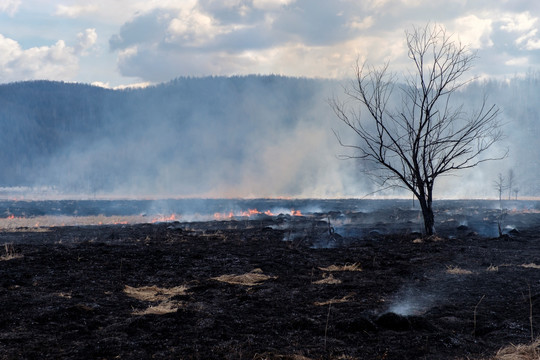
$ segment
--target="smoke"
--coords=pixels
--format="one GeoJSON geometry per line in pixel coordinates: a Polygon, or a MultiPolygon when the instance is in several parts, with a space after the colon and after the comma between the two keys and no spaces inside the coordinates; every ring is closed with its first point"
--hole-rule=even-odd
{"type": "Polygon", "coordinates": [[[395,299],[387,310],[390,312],[404,316],[417,315],[424,313],[438,301],[438,296],[431,292],[424,289],[422,290],[409,287],[405,287],[395,295],[395,299]]]}
{"type": "MultiPolygon", "coordinates": [[[[27,118],[42,119],[17,130],[24,133],[34,132],[27,144],[38,141],[43,133],[48,136],[34,152],[10,157],[4,149],[1,161],[5,168],[25,174],[26,183],[9,184],[47,188],[63,197],[130,198],[177,198],[181,197],[218,198],[336,198],[363,197],[378,189],[362,171],[364,164],[356,160],[341,160],[338,155],[354,155],[349,149],[340,146],[334,134],[338,132],[344,143],[355,145],[358,140],[353,132],[337,119],[327,100],[335,96],[341,97],[343,93],[340,82],[335,81],[289,78],[273,76],[184,78],[154,87],[117,91],[95,88],[77,95],[77,86],[51,95],[41,82],[32,91],[45,101],[28,109],[27,118]],[[52,102],[48,97],[57,96],[52,102]]],[[[533,95],[540,85],[534,82],[516,79],[506,83],[475,83],[458,94],[457,100],[473,107],[482,101],[485,92],[489,95],[489,103],[499,104],[507,135],[504,142],[493,147],[494,156],[510,148],[509,156],[502,161],[486,162],[475,168],[437,179],[435,186],[435,198],[493,198],[497,195],[491,185],[498,173],[513,169],[520,196],[535,196],[540,189],[536,180],[540,167],[535,157],[537,126],[535,118],[537,105],[533,95]]],[[[410,198],[411,194],[401,189],[390,189],[371,196],[410,198]]],[[[6,147],[17,145],[17,134],[6,131],[1,135],[6,147]]],[[[58,84],[61,89],[69,84],[58,84]]],[[[21,108],[14,107],[13,114],[21,108]]]]}
{"type": "Polygon", "coordinates": [[[331,129],[341,126],[335,119],[327,100],[337,83],[311,80],[273,77],[240,77],[236,78],[184,79],[156,88],[118,92],[121,101],[103,108],[97,126],[50,157],[37,178],[36,186],[52,185],[67,194],[86,194],[91,197],[112,197],[163,198],[174,197],[235,198],[275,197],[326,198],[358,196],[362,194],[361,184],[368,182],[356,177],[354,163],[340,161],[335,157],[342,151],[331,129]]]}

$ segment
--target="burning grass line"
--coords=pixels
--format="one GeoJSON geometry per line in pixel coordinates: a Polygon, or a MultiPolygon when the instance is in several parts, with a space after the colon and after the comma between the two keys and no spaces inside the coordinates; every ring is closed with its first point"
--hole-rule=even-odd
{"type": "Polygon", "coordinates": [[[270,276],[263,274],[261,269],[257,268],[248,273],[243,274],[239,275],[222,275],[211,279],[231,284],[237,285],[250,286],[254,286],[259,285],[265,281],[272,279],[277,279],[277,276],[270,276]]]}

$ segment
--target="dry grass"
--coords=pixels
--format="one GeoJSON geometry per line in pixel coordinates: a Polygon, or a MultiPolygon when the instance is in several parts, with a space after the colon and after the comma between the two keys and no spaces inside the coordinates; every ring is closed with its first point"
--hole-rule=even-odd
{"type": "Polygon", "coordinates": [[[498,266],[491,265],[487,267],[486,270],[486,271],[491,272],[496,272],[500,269],[499,268],[498,266]]]}
{"type": "Polygon", "coordinates": [[[347,264],[339,266],[340,265],[331,265],[327,267],[319,267],[320,270],[330,272],[354,271],[362,271],[362,269],[360,263],[354,263],[352,264],[347,264]]]}
{"type": "Polygon", "coordinates": [[[185,295],[188,288],[185,286],[181,286],[170,288],[162,288],[155,286],[146,286],[137,288],[126,285],[123,291],[129,296],[142,301],[162,301],[167,300],[174,296],[179,295],[185,295]]]}
{"type": "Polygon", "coordinates": [[[325,273],[323,276],[323,279],[313,282],[313,284],[329,284],[333,285],[336,284],[340,284],[342,281],[339,279],[334,278],[332,274],[328,275],[328,277],[325,273]]]}
{"type": "Polygon", "coordinates": [[[536,263],[532,263],[528,264],[522,264],[521,267],[527,268],[540,269],[540,265],[534,264],[536,263]]]}
{"type": "MultiPolygon", "coordinates": [[[[301,355],[297,354],[289,355],[282,355],[271,353],[264,353],[260,354],[256,354],[251,360],[313,360],[315,359],[301,355]]],[[[330,360],[355,360],[359,359],[348,355],[340,355],[336,356],[331,356],[327,358],[330,360]]]]}
{"type": "Polygon", "coordinates": [[[276,279],[277,277],[265,275],[261,269],[257,268],[248,273],[240,275],[222,275],[211,279],[231,284],[247,286],[254,286],[259,285],[265,281],[272,279],[276,279]]]}
{"type": "Polygon", "coordinates": [[[6,261],[19,258],[22,258],[23,256],[22,254],[16,253],[14,247],[12,243],[5,243],[4,246],[5,254],[1,255],[0,257],[0,261],[6,261]]]}
{"type": "Polygon", "coordinates": [[[314,305],[317,306],[324,306],[332,304],[344,303],[348,302],[352,299],[355,294],[353,293],[347,295],[342,298],[338,299],[334,298],[323,302],[315,302],[314,305]]]}
{"type": "Polygon", "coordinates": [[[141,315],[154,314],[161,315],[177,311],[183,304],[182,302],[170,300],[173,297],[179,295],[185,295],[188,288],[185,286],[179,286],[171,288],[162,288],[155,286],[146,286],[137,288],[126,285],[124,291],[127,295],[140,301],[157,302],[157,305],[152,305],[143,310],[135,310],[131,313],[134,315],[141,315]]]}
{"type": "Polygon", "coordinates": [[[252,360],[314,360],[311,358],[309,358],[302,355],[279,355],[271,353],[265,353],[261,354],[257,354],[256,353],[252,360]]]}
{"type": "Polygon", "coordinates": [[[538,339],[531,344],[525,345],[522,344],[518,345],[510,345],[503,348],[498,351],[495,356],[494,360],[540,360],[540,339],[538,339]]]}
{"type": "Polygon", "coordinates": [[[150,314],[159,315],[175,312],[183,305],[181,302],[175,301],[163,301],[158,304],[151,306],[143,310],[135,310],[131,313],[134,315],[146,315],[150,314]]]}
{"type": "Polygon", "coordinates": [[[473,273],[473,272],[469,270],[463,269],[457,266],[447,266],[446,273],[454,275],[469,275],[473,273]]]}
{"type": "Polygon", "coordinates": [[[148,216],[140,215],[118,216],[107,216],[103,215],[89,216],[45,215],[47,216],[23,217],[16,217],[12,216],[7,218],[0,218],[0,230],[6,232],[45,232],[50,231],[49,227],[66,226],[97,225],[108,225],[131,224],[162,222],[177,220],[176,216],[172,215],[168,217],[162,216],[148,216]]]}

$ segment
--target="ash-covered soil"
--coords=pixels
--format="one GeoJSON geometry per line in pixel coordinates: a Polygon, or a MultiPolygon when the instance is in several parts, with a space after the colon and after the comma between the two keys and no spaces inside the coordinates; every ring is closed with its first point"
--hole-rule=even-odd
{"type": "MultiPolygon", "coordinates": [[[[361,214],[335,212],[304,217],[264,216],[251,220],[79,227],[25,228],[0,233],[0,244],[9,244],[0,249],[0,359],[469,359],[490,359],[502,346],[529,342],[540,330],[540,213],[518,212],[505,216],[504,223],[519,224],[518,230],[502,237],[481,236],[454,215],[438,214],[442,237],[422,238],[410,230],[407,224],[416,224],[418,215],[393,211],[404,223],[391,234],[382,233],[384,222],[367,227],[361,214]],[[354,223],[364,224],[355,232],[354,223]]],[[[492,225],[494,214],[477,214],[477,225],[483,220],[492,225]]]]}

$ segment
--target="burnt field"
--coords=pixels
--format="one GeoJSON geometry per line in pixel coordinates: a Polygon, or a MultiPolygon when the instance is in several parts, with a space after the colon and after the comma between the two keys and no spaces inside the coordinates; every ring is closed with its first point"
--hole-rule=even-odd
{"type": "Polygon", "coordinates": [[[99,209],[97,202],[5,202],[2,225],[18,219],[17,226],[5,226],[0,233],[0,359],[470,359],[493,359],[505,345],[530,343],[540,330],[540,213],[535,202],[507,202],[503,218],[496,202],[438,202],[436,217],[438,237],[421,238],[419,210],[406,201],[365,202],[343,201],[255,201],[227,203],[191,212],[187,221],[186,209],[170,203],[151,213],[145,203],[109,203],[118,210],[99,209]],[[58,226],[35,226],[36,217],[138,216],[150,219],[159,213],[165,218],[173,212],[180,221],[93,225],[58,226]],[[505,233],[498,237],[498,223],[505,233]]]}

